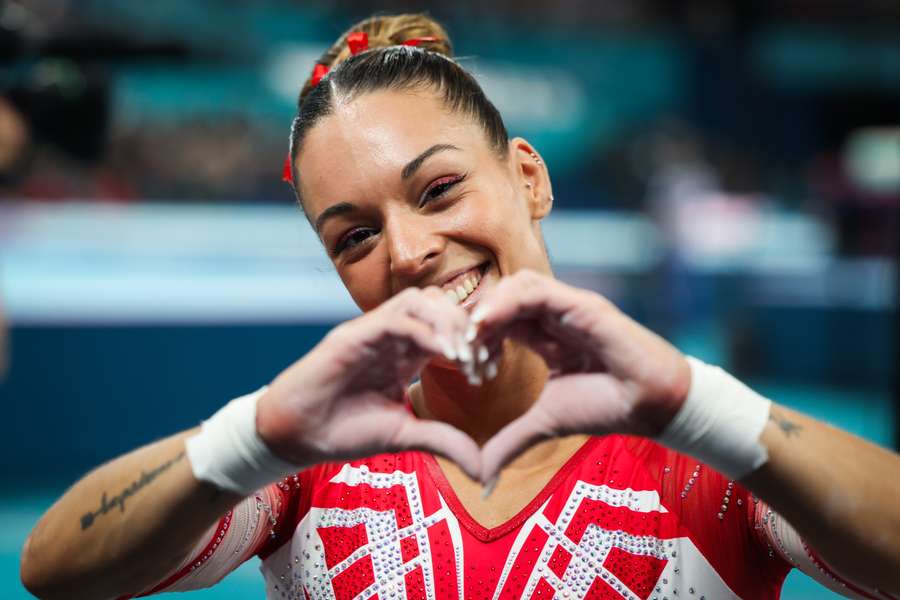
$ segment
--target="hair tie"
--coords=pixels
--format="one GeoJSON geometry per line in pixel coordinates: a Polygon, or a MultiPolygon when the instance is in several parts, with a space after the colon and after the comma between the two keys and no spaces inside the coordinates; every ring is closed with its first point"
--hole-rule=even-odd
{"type": "Polygon", "coordinates": [[[290,151],[285,159],[283,167],[282,177],[282,181],[291,185],[293,185],[292,168],[290,151]]]}
{"type": "Polygon", "coordinates": [[[432,36],[424,36],[408,39],[400,45],[417,47],[424,43],[431,43],[438,42],[439,38],[432,36]]]}
{"type": "Polygon", "coordinates": [[[329,71],[329,66],[321,63],[317,63],[314,67],[311,77],[310,82],[310,87],[316,87],[321,80],[329,71]]]}
{"type": "Polygon", "coordinates": [[[365,32],[353,32],[347,35],[347,44],[352,55],[358,54],[369,49],[369,43],[368,34],[365,32]]]}

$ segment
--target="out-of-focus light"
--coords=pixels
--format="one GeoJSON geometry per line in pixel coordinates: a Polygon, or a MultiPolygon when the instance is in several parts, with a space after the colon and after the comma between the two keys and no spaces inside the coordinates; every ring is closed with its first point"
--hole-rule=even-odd
{"type": "Polygon", "coordinates": [[[843,160],[845,169],[850,179],[864,191],[877,194],[893,194],[900,193],[900,127],[863,128],[853,133],[845,145],[843,160]]]}
{"type": "Polygon", "coordinates": [[[300,90],[310,75],[315,64],[326,48],[322,45],[312,44],[285,44],[275,49],[270,57],[265,70],[265,79],[271,90],[283,100],[292,104],[296,102],[300,90]]]}
{"type": "Polygon", "coordinates": [[[481,60],[469,68],[482,85],[486,94],[497,106],[510,128],[514,130],[527,129],[538,121],[544,129],[563,130],[576,126],[585,119],[586,94],[576,77],[565,69],[551,68],[527,68],[519,65],[481,60]]]}

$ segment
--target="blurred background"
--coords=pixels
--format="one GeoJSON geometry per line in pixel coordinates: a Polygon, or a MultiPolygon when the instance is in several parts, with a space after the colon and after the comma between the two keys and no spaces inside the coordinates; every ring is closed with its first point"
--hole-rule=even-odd
{"type": "MultiPolygon", "coordinates": [[[[432,2],[381,2],[6,0],[0,4],[0,393],[4,415],[0,422],[0,598],[28,598],[17,576],[20,544],[52,500],[88,469],[140,444],[197,424],[229,399],[262,385],[316,343],[334,324],[358,314],[280,176],[297,94],[320,52],[354,21],[377,11],[427,11],[446,22],[458,54],[502,111],[511,134],[526,136],[543,153],[552,174],[557,207],[544,227],[557,273],[564,280],[599,291],[689,353],[723,365],[768,396],[889,447],[898,447],[897,265],[900,200],[900,4],[892,0],[790,0],[784,1],[544,0],[432,2]]],[[[262,582],[252,561],[198,598],[262,597],[262,582]]],[[[786,583],[784,598],[835,598],[796,572],[786,583]]]]}

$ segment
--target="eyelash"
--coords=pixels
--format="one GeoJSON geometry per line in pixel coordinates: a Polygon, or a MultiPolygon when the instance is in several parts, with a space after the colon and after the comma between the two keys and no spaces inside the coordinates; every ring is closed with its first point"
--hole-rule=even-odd
{"type": "MultiPolygon", "coordinates": [[[[418,207],[422,208],[432,201],[440,198],[459,183],[466,179],[467,174],[462,175],[446,176],[434,181],[423,193],[419,200],[418,207]]],[[[361,240],[351,245],[349,242],[356,235],[362,232],[373,231],[371,228],[354,228],[341,237],[333,251],[333,256],[338,256],[346,250],[351,249],[365,242],[371,236],[367,236],[361,240]]]]}
{"type": "Polygon", "coordinates": [[[442,177],[431,184],[422,195],[418,204],[419,208],[423,207],[429,202],[439,198],[456,185],[466,179],[467,174],[442,177]],[[441,190],[436,194],[432,194],[437,190],[441,190]]]}
{"type": "Polygon", "coordinates": [[[344,252],[346,249],[355,247],[367,240],[369,236],[351,245],[349,243],[354,236],[359,233],[369,231],[373,231],[369,228],[355,228],[343,235],[336,245],[333,251],[333,255],[337,256],[344,252]]]}

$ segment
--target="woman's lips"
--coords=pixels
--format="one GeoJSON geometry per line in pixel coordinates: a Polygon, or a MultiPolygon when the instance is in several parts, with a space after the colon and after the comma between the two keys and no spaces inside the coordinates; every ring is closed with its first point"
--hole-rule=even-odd
{"type": "Polygon", "coordinates": [[[478,267],[479,277],[478,282],[471,293],[460,303],[460,306],[469,312],[471,312],[473,308],[483,294],[484,290],[487,286],[485,280],[489,273],[490,269],[490,263],[484,263],[478,267]]]}

